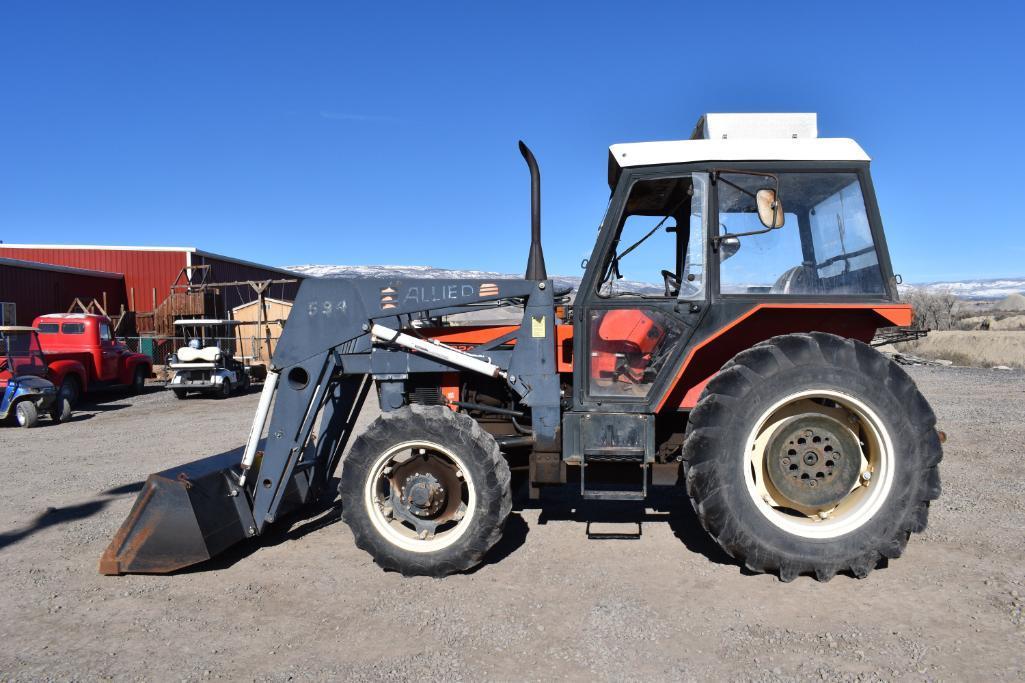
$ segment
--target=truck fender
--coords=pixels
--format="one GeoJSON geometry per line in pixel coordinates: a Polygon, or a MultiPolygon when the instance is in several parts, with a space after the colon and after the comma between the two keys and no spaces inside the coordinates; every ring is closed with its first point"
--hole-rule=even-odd
{"type": "Polygon", "coordinates": [[[67,376],[72,375],[79,381],[80,388],[82,393],[88,392],[88,375],[83,364],[77,360],[65,359],[54,361],[48,364],[48,379],[59,389],[67,376]]]}
{"type": "Polygon", "coordinates": [[[132,383],[137,367],[143,364],[147,369],[147,377],[153,377],[152,363],[150,358],[143,354],[131,354],[125,358],[124,364],[119,379],[119,384],[128,385],[132,383]]]}

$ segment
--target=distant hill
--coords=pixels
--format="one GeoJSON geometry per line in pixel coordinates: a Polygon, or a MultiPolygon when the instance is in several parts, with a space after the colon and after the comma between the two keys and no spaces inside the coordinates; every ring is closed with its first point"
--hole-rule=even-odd
{"type": "Polygon", "coordinates": [[[960,299],[971,300],[985,300],[990,301],[999,300],[1012,295],[1025,292],[1025,277],[1014,278],[977,279],[956,281],[947,281],[906,285],[902,285],[901,289],[917,289],[932,292],[950,292],[960,299]]]}
{"type": "MultiPolygon", "coordinates": [[[[473,279],[511,279],[523,276],[489,271],[438,268],[429,266],[378,265],[299,265],[282,267],[307,276],[335,278],[390,278],[473,279]]],[[[552,275],[550,277],[559,288],[569,288],[576,290],[580,282],[580,277],[552,275]]],[[[621,280],[622,286],[632,290],[648,293],[663,292],[662,288],[643,283],[621,280]]]]}
{"type": "Polygon", "coordinates": [[[1018,293],[1014,293],[999,301],[993,305],[993,309],[1001,311],[1025,311],[1025,295],[1018,293]]]}
{"type": "MultiPolygon", "coordinates": [[[[429,266],[387,265],[297,265],[283,267],[304,275],[317,277],[438,278],[504,279],[520,277],[517,275],[487,271],[437,268],[429,266]]],[[[998,301],[1025,292],[1025,277],[1017,278],[980,279],[900,285],[901,291],[922,290],[933,292],[949,292],[961,299],[977,301],[998,301]]],[[[552,275],[552,278],[558,286],[576,289],[581,277],[552,275]]],[[[623,282],[624,285],[638,291],[657,293],[661,288],[640,283],[623,282]]]]}

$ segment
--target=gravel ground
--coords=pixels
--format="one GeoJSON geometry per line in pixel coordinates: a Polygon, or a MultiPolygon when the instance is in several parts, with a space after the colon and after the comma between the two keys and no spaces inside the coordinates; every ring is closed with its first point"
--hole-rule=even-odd
{"type": "Polygon", "coordinates": [[[1025,372],[913,367],[912,373],[932,403],[949,438],[942,467],[944,494],[933,506],[928,531],[913,538],[904,557],[860,580],[840,575],[825,585],[803,577],[787,585],[770,576],[748,574],[711,544],[677,496],[664,501],[676,514],[625,511],[618,519],[643,522],[640,540],[587,540],[583,523],[589,511],[573,511],[566,498],[543,513],[520,499],[503,540],[480,569],[441,580],[385,574],[355,545],[334,508],[230,552],[216,564],[172,576],[100,577],[97,559],[131,506],[135,491],[149,472],[242,445],[257,400],[255,393],[218,402],[200,400],[177,402],[159,389],[131,398],[112,393],[81,409],[75,422],[30,430],[0,428],[0,479],[5,485],[0,514],[0,679],[436,679],[708,679],[811,680],[1023,679],[1025,666],[1025,372]]]}

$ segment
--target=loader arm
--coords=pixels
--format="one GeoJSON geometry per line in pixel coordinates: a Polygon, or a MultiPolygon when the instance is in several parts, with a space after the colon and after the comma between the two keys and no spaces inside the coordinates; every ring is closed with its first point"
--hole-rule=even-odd
{"type": "Polygon", "coordinates": [[[223,454],[151,475],[130,514],[101,560],[101,572],[111,574],[134,572],[165,573],[208,559],[232,544],[258,534],[284,514],[313,500],[329,485],[371,386],[376,383],[384,412],[402,407],[405,382],[411,374],[462,371],[486,372],[491,368],[531,411],[535,450],[559,452],[560,397],[555,346],[554,296],[551,281],[513,280],[362,280],[310,278],[304,281],[274,354],[258,411],[242,454],[223,454]],[[508,300],[523,301],[524,311],[512,350],[488,350],[485,357],[399,333],[419,322],[455,313],[503,305],[508,300]],[[265,425],[267,437],[258,451],[265,425]]]}

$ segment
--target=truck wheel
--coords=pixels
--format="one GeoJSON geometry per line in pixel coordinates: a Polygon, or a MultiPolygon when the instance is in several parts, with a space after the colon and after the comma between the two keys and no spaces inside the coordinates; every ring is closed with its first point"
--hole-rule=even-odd
{"type": "Polygon", "coordinates": [[[70,401],[59,393],[49,411],[49,416],[52,421],[56,423],[60,423],[69,419],[72,415],[72,409],[70,401]]]}
{"type": "Polygon", "coordinates": [[[709,382],[689,419],[682,463],[688,494],[702,524],[725,551],[752,571],[777,573],[784,582],[806,574],[825,582],[841,570],[863,578],[883,559],[901,556],[910,534],[926,528],[929,502],[940,495],[938,467],[942,454],[934,413],[909,376],[901,368],[865,344],[825,333],[779,335],[737,355],[709,382]]]}
{"type": "Polygon", "coordinates": [[[371,554],[381,567],[407,575],[443,576],[475,567],[500,537],[511,508],[510,470],[493,437],[482,430],[473,419],[444,407],[412,405],[380,416],[354,443],[343,463],[339,489],[343,503],[343,518],[351,528],[357,546],[371,554]]]}
{"type": "Polygon", "coordinates": [[[30,428],[35,427],[38,423],[38,412],[35,404],[28,400],[23,400],[16,405],[16,419],[19,426],[23,428],[30,428]]]}
{"type": "Polygon", "coordinates": [[[69,409],[74,407],[77,403],[81,392],[79,380],[75,377],[69,375],[64,379],[58,392],[57,402],[64,400],[68,403],[69,409]]]}
{"type": "Polygon", "coordinates": [[[145,366],[140,365],[136,367],[133,375],[133,379],[131,387],[131,392],[134,394],[139,394],[143,392],[145,388],[145,383],[148,373],[145,366]]]}
{"type": "Polygon", "coordinates": [[[187,397],[187,391],[178,389],[173,389],[173,393],[176,399],[181,400],[185,400],[187,397]]]}

